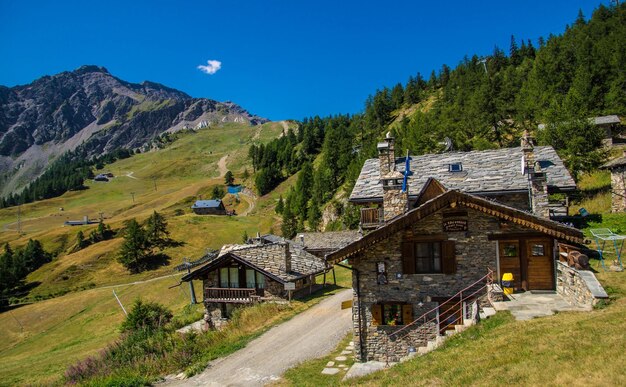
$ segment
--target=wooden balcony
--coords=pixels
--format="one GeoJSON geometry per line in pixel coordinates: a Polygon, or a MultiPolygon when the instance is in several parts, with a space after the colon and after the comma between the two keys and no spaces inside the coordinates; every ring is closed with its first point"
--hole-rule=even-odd
{"type": "Polygon", "coordinates": [[[382,224],[384,219],[383,210],[382,208],[361,208],[361,227],[364,229],[375,228],[382,224]]]}
{"type": "Polygon", "coordinates": [[[244,304],[251,303],[255,303],[260,301],[260,296],[257,289],[253,288],[205,288],[204,295],[204,302],[211,302],[240,303],[244,304]]]}

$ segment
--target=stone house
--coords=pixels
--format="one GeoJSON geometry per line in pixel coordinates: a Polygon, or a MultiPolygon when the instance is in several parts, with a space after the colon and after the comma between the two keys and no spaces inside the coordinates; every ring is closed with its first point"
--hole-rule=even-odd
{"type": "Polygon", "coordinates": [[[554,290],[556,285],[556,246],[561,240],[575,245],[583,242],[583,234],[576,229],[478,196],[447,189],[404,214],[395,217],[384,225],[366,235],[362,239],[326,256],[331,265],[347,258],[353,269],[353,314],[356,356],[360,360],[397,361],[408,354],[409,347],[424,346],[429,335],[462,323],[467,314],[467,306],[485,293],[484,289],[489,272],[493,270],[492,278],[504,272],[514,272],[515,287],[527,290],[554,290]],[[392,337],[395,332],[414,321],[423,319],[431,324],[416,324],[404,338],[392,337]],[[447,303],[445,307],[438,306],[447,303]]]}
{"type": "Polygon", "coordinates": [[[389,136],[380,144],[378,166],[372,160],[367,161],[350,197],[352,202],[370,205],[383,204],[373,216],[370,208],[362,211],[362,225],[371,230],[360,239],[326,255],[328,264],[336,264],[347,259],[353,269],[353,318],[356,358],[361,361],[397,361],[408,354],[409,350],[424,346],[432,337],[463,323],[485,298],[489,286],[505,273],[513,273],[515,290],[557,290],[557,263],[560,243],[576,246],[583,243],[583,234],[579,230],[554,221],[548,197],[550,192],[567,192],[575,189],[575,183],[551,147],[534,147],[527,132],[520,148],[419,156],[407,161],[394,158],[393,139],[389,136]]]}
{"type": "Polygon", "coordinates": [[[205,319],[211,328],[219,328],[231,315],[235,308],[260,302],[282,300],[310,293],[315,285],[315,276],[328,270],[324,260],[308,253],[294,244],[283,240],[275,243],[228,246],[215,258],[196,270],[182,277],[182,281],[202,280],[203,286],[203,302],[206,308],[205,319]]]}
{"type": "Polygon", "coordinates": [[[226,215],[227,213],[226,209],[221,199],[214,200],[198,200],[193,204],[191,208],[194,213],[198,215],[226,215]]]}

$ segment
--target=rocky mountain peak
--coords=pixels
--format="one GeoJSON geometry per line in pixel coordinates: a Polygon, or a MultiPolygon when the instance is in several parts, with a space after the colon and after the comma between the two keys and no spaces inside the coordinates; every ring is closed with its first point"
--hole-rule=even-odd
{"type": "Polygon", "coordinates": [[[0,174],[1,196],[16,190],[41,173],[50,162],[65,152],[81,146],[94,156],[120,148],[139,148],[163,132],[214,125],[230,122],[248,123],[254,125],[266,122],[264,118],[252,115],[239,106],[231,102],[225,103],[203,98],[193,98],[181,91],[150,81],[145,81],[140,84],[127,82],[111,75],[105,67],[86,65],[75,70],[42,77],[29,84],[9,88],[0,85],[0,174]]]}

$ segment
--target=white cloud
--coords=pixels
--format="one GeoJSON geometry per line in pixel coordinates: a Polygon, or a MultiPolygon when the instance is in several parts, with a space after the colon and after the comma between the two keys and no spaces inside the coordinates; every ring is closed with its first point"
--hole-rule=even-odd
{"type": "Polygon", "coordinates": [[[206,65],[201,65],[197,66],[198,69],[207,74],[212,75],[216,73],[217,71],[221,69],[222,62],[217,60],[208,60],[206,65]]]}

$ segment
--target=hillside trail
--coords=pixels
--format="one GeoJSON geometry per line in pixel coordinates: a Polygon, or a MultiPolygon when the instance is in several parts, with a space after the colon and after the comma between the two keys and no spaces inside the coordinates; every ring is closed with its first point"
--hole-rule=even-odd
{"type": "Polygon", "coordinates": [[[212,361],[202,373],[185,380],[168,380],[157,385],[186,386],[261,386],[276,381],[288,369],[307,360],[318,358],[327,354],[334,349],[339,342],[352,329],[352,312],[351,308],[341,310],[341,302],[352,298],[352,289],[346,289],[330,297],[291,319],[271,329],[238,351],[226,357],[212,361]]]}
{"type": "Polygon", "coordinates": [[[229,155],[228,154],[220,158],[220,159],[217,164],[219,172],[219,177],[224,177],[226,174],[228,170],[227,171],[226,161],[229,155]]]}

